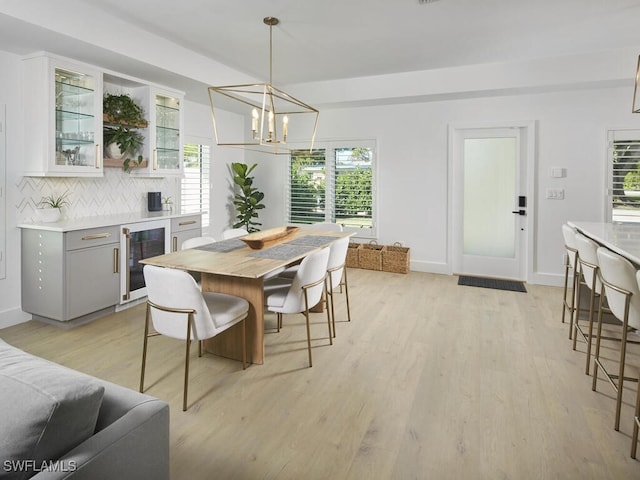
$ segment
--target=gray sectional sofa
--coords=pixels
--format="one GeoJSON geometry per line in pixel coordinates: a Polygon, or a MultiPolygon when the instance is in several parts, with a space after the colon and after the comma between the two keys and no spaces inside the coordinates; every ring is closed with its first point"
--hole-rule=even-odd
{"type": "Polygon", "coordinates": [[[31,355],[0,340],[0,463],[0,479],[117,479],[169,479],[169,407],[166,402],[90,376],[31,355]]]}

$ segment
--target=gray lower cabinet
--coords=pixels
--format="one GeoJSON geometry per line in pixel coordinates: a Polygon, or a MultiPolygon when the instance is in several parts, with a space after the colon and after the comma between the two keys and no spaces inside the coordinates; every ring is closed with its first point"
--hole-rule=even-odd
{"type": "Polygon", "coordinates": [[[202,214],[192,215],[171,219],[171,246],[170,251],[173,252],[181,249],[182,242],[188,239],[201,236],[202,234],[202,217],[202,214]]]}
{"type": "Polygon", "coordinates": [[[22,309],[31,314],[60,321],[72,320],[115,305],[119,303],[119,283],[118,258],[120,254],[119,231],[118,225],[109,227],[63,232],[32,229],[22,229],[22,309]]]}

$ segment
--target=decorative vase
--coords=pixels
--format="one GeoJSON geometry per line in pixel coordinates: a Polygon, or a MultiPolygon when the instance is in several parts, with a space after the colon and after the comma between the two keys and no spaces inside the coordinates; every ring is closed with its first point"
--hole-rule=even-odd
{"type": "Polygon", "coordinates": [[[116,160],[120,160],[124,159],[126,152],[122,152],[118,144],[116,143],[112,143],[105,146],[105,157],[110,158],[116,160]]]}
{"type": "Polygon", "coordinates": [[[60,208],[37,208],[36,211],[37,218],[42,222],[47,223],[53,223],[58,221],[61,216],[61,212],[60,208]]]}

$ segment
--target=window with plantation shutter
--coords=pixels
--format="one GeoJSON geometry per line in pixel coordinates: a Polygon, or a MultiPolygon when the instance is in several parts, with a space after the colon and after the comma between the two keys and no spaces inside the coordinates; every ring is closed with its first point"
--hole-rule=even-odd
{"type": "Polygon", "coordinates": [[[181,181],[181,213],[185,214],[203,212],[202,219],[202,226],[205,227],[209,226],[209,185],[210,155],[211,149],[210,145],[191,143],[184,143],[184,175],[181,181]]]}
{"type": "Polygon", "coordinates": [[[375,236],[375,214],[374,201],[375,186],[374,173],[375,143],[372,141],[324,142],[316,145],[311,153],[307,150],[292,151],[289,166],[288,223],[297,224],[307,224],[325,222],[340,223],[345,230],[357,232],[361,236],[375,236]]]}
{"type": "Polygon", "coordinates": [[[611,221],[640,222],[640,130],[611,130],[608,135],[609,145],[609,208],[611,212],[610,217],[611,221]]]}

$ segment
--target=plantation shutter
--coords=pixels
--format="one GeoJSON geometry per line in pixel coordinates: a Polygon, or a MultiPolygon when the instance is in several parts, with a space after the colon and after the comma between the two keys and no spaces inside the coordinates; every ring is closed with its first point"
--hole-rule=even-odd
{"type": "Polygon", "coordinates": [[[209,214],[210,207],[209,202],[210,195],[209,190],[210,155],[211,149],[210,145],[205,145],[190,143],[185,143],[184,148],[184,176],[181,181],[181,213],[186,214],[203,212],[202,219],[202,227],[209,226],[210,221],[209,214]]]}

